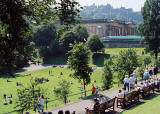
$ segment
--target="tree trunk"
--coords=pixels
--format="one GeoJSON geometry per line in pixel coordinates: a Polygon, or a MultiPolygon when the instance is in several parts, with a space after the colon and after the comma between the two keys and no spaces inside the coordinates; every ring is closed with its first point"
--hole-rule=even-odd
{"type": "Polygon", "coordinates": [[[85,84],[85,80],[83,78],[83,81],[84,91],[85,97],[86,95],[86,91],[85,84]]]}
{"type": "Polygon", "coordinates": [[[158,56],[158,47],[159,47],[158,34],[156,30],[155,33],[155,45],[154,43],[155,47],[154,49],[155,57],[155,62],[157,60],[158,56]]]}

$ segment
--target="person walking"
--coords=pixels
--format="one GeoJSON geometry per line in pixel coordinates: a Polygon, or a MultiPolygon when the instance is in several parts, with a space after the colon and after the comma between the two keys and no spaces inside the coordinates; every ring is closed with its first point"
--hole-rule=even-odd
{"type": "Polygon", "coordinates": [[[92,84],[92,90],[91,88],[92,94],[93,95],[96,91],[96,87],[95,89],[94,84],[92,84]]]}
{"type": "Polygon", "coordinates": [[[37,107],[39,114],[41,109],[43,113],[43,109],[44,99],[44,95],[42,93],[38,99],[38,105],[37,107]]]}

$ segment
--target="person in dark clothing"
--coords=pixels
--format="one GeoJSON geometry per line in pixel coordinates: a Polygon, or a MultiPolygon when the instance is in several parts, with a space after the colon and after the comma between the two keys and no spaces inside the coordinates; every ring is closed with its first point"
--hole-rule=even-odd
{"type": "Polygon", "coordinates": [[[157,76],[158,70],[158,68],[155,64],[153,71],[155,76],[157,76]]]}
{"type": "Polygon", "coordinates": [[[63,111],[61,110],[57,113],[59,114],[63,114],[63,111]]]}

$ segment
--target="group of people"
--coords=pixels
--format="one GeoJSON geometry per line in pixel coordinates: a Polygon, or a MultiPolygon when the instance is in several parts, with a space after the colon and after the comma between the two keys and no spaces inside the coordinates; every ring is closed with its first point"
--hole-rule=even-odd
{"type": "Polygon", "coordinates": [[[95,87],[94,84],[92,84],[92,90],[91,88],[92,95],[96,93],[97,95],[101,90],[102,92],[102,88],[98,87],[99,86],[95,87]]]}
{"type": "MultiPolygon", "coordinates": [[[[94,98],[93,100],[94,104],[93,109],[94,111],[96,109],[97,105],[101,104],[107,101],[107,99],[108,98],[104,97],[101,93],[98,98],[94,98]]],[[[88,107],[85,109],[90,109],[88,107]]]]}
{"type": "Polygon", "coordinates": [[[152,65],[146,69],[144,73],[144,79],[147,80],[148,80],[150,76],[155,75],[153,76],[157,77],[158,69],[158,68],[155,64],[154,68],[152,65]]]}
{"type": "Polygon", "coordinates": [[[133,72],[129,78],[128,75],[126,75],[123,81],[124,81],[124,86],[123,88],[119,90],[118,97],[122,97],[125,95],[123,94],[128,94],[130,91],[135,90],[143,89],[143,88],[153,84],[155,84],[155,86],[159,87],[158,85],[160,84],[160,80],[158,77],[157,79],[158,67],[155,65],[153,68],[152,66],[152,65],[146,69],[144,73],[144,81],[142,81],[138,84],[137,82],[136,71],[133,72]]]}

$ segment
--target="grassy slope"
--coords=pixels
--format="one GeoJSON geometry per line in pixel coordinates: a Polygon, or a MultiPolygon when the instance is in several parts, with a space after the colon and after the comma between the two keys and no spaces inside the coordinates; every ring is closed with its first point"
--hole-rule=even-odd
{"type": "MultiPolygon", "coordinates": [[[[19,73],[16,78],[0,78],[0,114],[3,113],[7,113],[11,112],[13,113],[10,114],[14,114],[15,112],[12,112],[14,110],[15,102],[16,94],[16,90],[22,88],[18,86],[17,88],[16,83],[16,82],[20,82],[25,86],[28,84],[31,77],[25,76],[24,75],[24,74],[29,73],[33,74],[32,75],[32,77],[42,77],[49,78],[50,81],[45,83],[41,85],[42,87],[47,89],[47,93],[51,101],[55,99],[55,97],[53,93],[53,88],[57,85],[58,81],[62,79],[66,79],[73,82],[74,83],[71,89],[72,89],[72,94],[74,94],[79,93],[79,94],[69,97],[70,102],[71,101],[75,101],[79,100],[78,97],[80,97],[80,90],[77,88],[82,85],[75,79],[71,77],[69,77],[69,74],[73,72],[72,71],[66,68],[54,68],[50,67],[50,68],[41,69],[41,70],[27,72],[19,73]],[[3,105],[3,95],[4,93],[8,95],[9,96],[11,92],[13,95],[13,104],[11,105],[3,105]],[[54,76],[49,76],[48,72],[49,70],[53,70],[54,74],[54,76]],[[61,70],[63,72],[63,76],[60,78],[55,78],[60,74],[61,70]],[[6,79],[8,79],[13,82],[11,82],[7,83],[6,79]]],[[[93,82],[94,80],[98,81],[95,83],[95,86],[101,86],[102,83],[101,82],[102,72],[103,74],[102,70],[95,70],[92,75],[91,77],[91,81],[93,82]]],[[[57,101],[53,101],[48,104],[48,108],[54,107],[56,106],[54,105],[59,106],[63,104],[63,102],[56,100],[57,101]]],[[[87,90],[90,90],[91,88],[91,84],[87,86],[87,90]]],[[[92,92],[88,92],[87,95],[90,95],[91,93],[92,92]]],[[[114,85],[114,87],[117,87],[117,85],[114,85]]]]}
{"type": "Polygon", "coordinates": [[[159,100],[160,102],[160,95],[157,95],[152,98],[150,99],[147,99],[142,103],[138,105],[137,105],[130,109],[125,111],[126,112],[121,113],[124,114],[160,114],[160,110],[159,109],[160,105],[159,100]]]}

